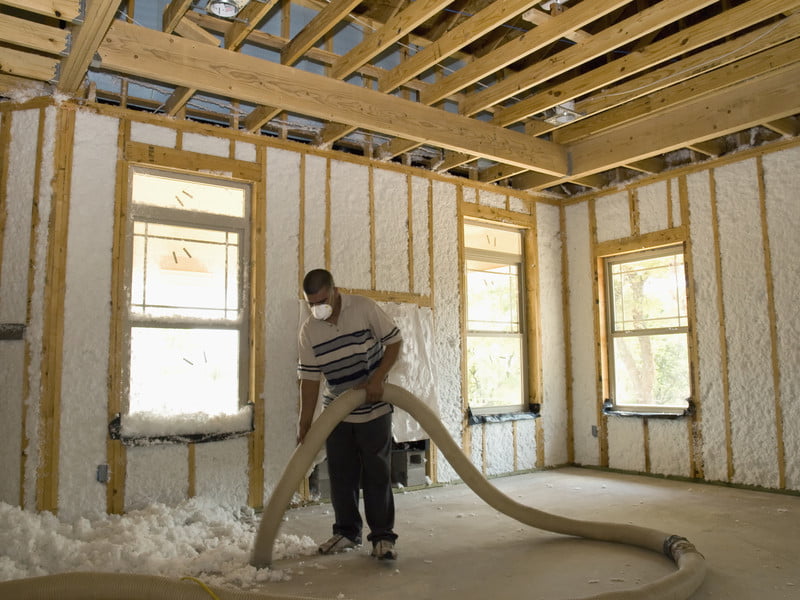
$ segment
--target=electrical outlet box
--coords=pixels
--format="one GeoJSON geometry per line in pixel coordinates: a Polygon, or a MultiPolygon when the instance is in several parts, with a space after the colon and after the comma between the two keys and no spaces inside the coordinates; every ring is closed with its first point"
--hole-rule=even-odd
{"type": "Polygon", "coordinates": [[[591,428],[591,433],[593,437],[597,438],[598,436],[598,429],[596,425],[592,425],[591,428]]]}
{"type": "Polygon", "coordinates": [[[109,480],[109,469],[107,464],[101,464],[97,466],[96,477],[97,481],[101,483],[107,483],[109,480]]]}

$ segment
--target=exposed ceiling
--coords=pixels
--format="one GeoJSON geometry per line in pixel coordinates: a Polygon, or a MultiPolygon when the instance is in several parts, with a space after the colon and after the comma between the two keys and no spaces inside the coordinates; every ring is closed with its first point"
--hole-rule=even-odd
{"type": "Polygon", "coordinates": [[[800,0],[495,0],[250,0],[234,20],[209,15],[205,0],[0,0],[0,96],[11,99],[57,93],[242,129],[409,164],[524,190],[545,190],[565,196],[613,184],[800,132],[800,0]]]}

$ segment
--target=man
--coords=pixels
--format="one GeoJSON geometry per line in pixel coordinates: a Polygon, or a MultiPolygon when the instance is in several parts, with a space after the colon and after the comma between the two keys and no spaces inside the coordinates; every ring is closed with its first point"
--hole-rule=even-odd
{"type": "Polygon", "coordinates": [[[365,389],[367,401],[355,409],[333,430],[326,442],[327,458],[335,520],[332,537],[320,546],[319,553],[330,554],[353,548],[361,543],[362,521],[359,511],[359,485],[363,487],[365,516],[370,532],[367,538],[373,545],[372,556],[381,559],[395,559],[394,504],[391,482],[392,405],[381,401],[387,374],[396,361],[401,347],[401,334],[393,322],[375,302],[365,297],[341,294],[335,285],[331,273],[320,268],[308,272],[303,281],[304,295],[312,314],[304,323],[299,334],[298,376],[300,380],[301,409],[298,424],[297,442],[302,443],[311,424],[321,383],[324,379],[323,402],[325,407],[348,389],[365,389]]]}

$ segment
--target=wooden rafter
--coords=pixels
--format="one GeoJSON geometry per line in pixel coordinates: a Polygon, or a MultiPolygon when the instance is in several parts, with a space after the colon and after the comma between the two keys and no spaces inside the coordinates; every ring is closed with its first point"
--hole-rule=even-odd
{"type": "Polygon", "coordinates": [[[96,51],[115,16],[120,4],[121,0],[87,0],[86,16],[83,24],[74,27],[72,35],[72,41],[69,55],[61,61],[58,87],[62,92],[73,93],[81,85],[96,51]]]}
{"type": "Polygon", "coordinates": [[[495,52],[473,62],[429,87],[421,96],[421,102],[431,105],[437,102],[528,55],[564,36],[565,32],[574,31],[595,20],[601,16],[627,3],[630,0],[602,0],[595,2],[584,2],[554,18],[525,35],[505,44],[495,52]]]}
{"type": "Polygon", "coordinates": [[[26,78],[39,81],[49,82],[55,79],[58,63],[59,62],[55,59],[0,46],[0,72],[10,75],[26,78]]]}
{"type": "MultiPolygon", "coordinates": [[[[484,90],[468,96],[462,104],[461,109],[462,114],[472,115],[487,107],[507,99],[517,93],[530,89],[597,57],[613,50],[635,39],[705,6],[712,4],[717,0],[674,0],[670,2],[658,3],[614,26],[604,30],[585,43],[575,45],[508,77],[484,90]]],[[[496,122],[505,125],[519,120],[512,109],[518,105],[527,106],[527,99],[501,111],[504,116],[495,115],[496,122]]],[[[556,100],[566,101],[566,97],[556,96],[556,100]]],[[[637,56],[641,53],[636,53],[624,58],[637,56]]],[[[613,65],[618,61],[614,61],[607,66],[613,65]]],[[[522,118],[534,113],[525,114],[522,118]]],[[[571,10],[562,15],[568,15],[571,10]]]]}
{"type": "Polygon", "coordinates": [[[243,10],[237,15],[237,19],[225,34],[225,48],[232,50],[238,50],[250,34],[259,26],[261,22],[275,5],[277,0],[261,0],[251,2],[245,6],[243,10]]]}
{"type": "Polygon", "coordinates": [[[77,20],[80,15],[81,0],[0,0],[0,5],[3,5],[70,22],[77,20]]]}
{"type": "Polygon", "coordinates": [[[328,33],[362,1],[360,0],[333,0],[316,15],[281,51],[281,63],[287,65],[292,65],[304,55],[314,44],[328,33]]]}
{"type": "Polygon", "coordinates": [[[167,33],[171,33],[176,29],[188,10],[190,9],[194,0],[172,0],[162,13],[162,30],[167,33]]]}
{"type": "MultiPolygon", "coordinates": [[[[596,69],[582,76],[575,77],[562,85],[553,87],[496,112],[493,121],[497,125],[506,126],[588,92],[613,83],[725,36],[743,26],[753,25],[778,12],[788,3],[784,0],[764,0],[758,3],[749,2],[662,40],[637,53],[633,53],[596,69]]],[[[792,0],[792,6],[800,6],[800,1],[792,0]]],[[[469,104],[469,98],[464,105],[469,104]]],[[[663,5],[660,3],[653,8],[663,5]]]]}
{"type": "Polygon", "coordinates": [[[372,90],[357,88],[346,83],[219,48],[202,45],[117,20],[112,26],[99,50],[103,69],[187,86],[196,85],[198,89],[252,103],[263,103],[266,98],[270,105],[316,118],[360,126],[376,132],[427,142],[455,151],[468,151],[488,159],[522,165],[533,170],[559,175],[567,173],[567,154],[557,145],[521,134],[372,90]]]}

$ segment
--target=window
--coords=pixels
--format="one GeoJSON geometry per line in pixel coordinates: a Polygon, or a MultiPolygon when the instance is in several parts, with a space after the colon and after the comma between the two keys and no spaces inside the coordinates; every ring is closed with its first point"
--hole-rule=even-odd
{"type": "Polygon", "coordinates": [[[164,417],[201,413],[208,415],[234,415],[246,403],[248,386],[248,308],[245,267],[249,260],[249,187],[235,182],[135,167],[131,174],[131,210],[128,273],[128,313],[129,359],[127,367],[127,413],[150,413],[164,417]]]}
{"type": "Polygon", "coordinates": [[[527,402],[525,358],[526,354],[521,291],[524,287],[522,272],[522,234],[520,230],[498,227],[475,222],[465,222],[464,227],[466,286],[466,309],[467,321],[466,352],[467,392],[470,409],[476,413],[499,413],[521,411],[527,402]]]}
{"type": "Polygon", "coordinates": [[[665,248],[606,258],[605,267],[607,302],[607,331],[609,378],[609,388],[613,407],[622,410],[680,413],[688,407],[690,388],[688,348],[688,327],[684,257],[682,248],[674,246],[665,248]]]}

